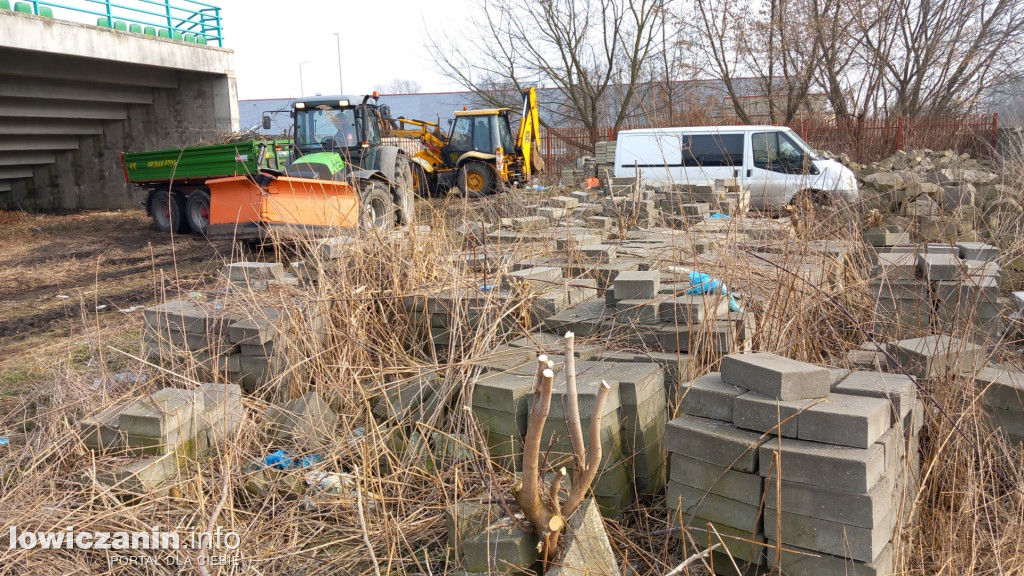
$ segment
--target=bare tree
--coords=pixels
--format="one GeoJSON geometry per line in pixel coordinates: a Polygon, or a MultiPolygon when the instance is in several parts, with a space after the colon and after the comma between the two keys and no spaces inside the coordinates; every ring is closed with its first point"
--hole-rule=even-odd
{"type": "Polygon", "coordinates": [[[397,78],[386,84],[379,84],[375,85],[374,90],[382,94],[413,94],[418,93],[422,90],[422,85],[414,80],[402,79],[397,78]]]}
{"type": "Polygon", "coordinates": [[[607,123],[617,130],[628,115],[640,80],[651,57],[665,0],[538,0],[527,9],[513,0],[478,0],[469,27],[473,32],[427,40],[435,62],[445,75],[474,93],[491,105],[518,107],[519,102],[505,99],[531,85],[552,88],[555,96],[544,98],[542,119],[546,125],[582,125],[590,132],[590,145],[603,138],[599,128],[607,123]],[[495,87],[513,89],[494,91],[495,87]]]}

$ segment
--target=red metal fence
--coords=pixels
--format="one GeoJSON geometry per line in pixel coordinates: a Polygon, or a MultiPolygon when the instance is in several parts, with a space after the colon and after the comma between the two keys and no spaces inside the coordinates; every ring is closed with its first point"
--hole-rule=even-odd
{"type": "MultiPolygon", "coordinates": [[[[868,163],[886,158],[899,150],[925,149],[940,150],[952,149],[960,153],[966,152],[976,156],[984,156],[995,146],[998,126],[998,114],[986,115],[938,116],[836,120],[812,119],[796,121],[789,126],[816,149],[848,155],[850,159],[860,163],[868,163]]],[[[610,127],[601,127],[594,131],[581,127],[542,129],[539,145],[548,166],[548,173],[557,176],[562,166],[572,164],[579,156],[594,155],[594,141],[615,140],[615,131],[610,127]]]]}

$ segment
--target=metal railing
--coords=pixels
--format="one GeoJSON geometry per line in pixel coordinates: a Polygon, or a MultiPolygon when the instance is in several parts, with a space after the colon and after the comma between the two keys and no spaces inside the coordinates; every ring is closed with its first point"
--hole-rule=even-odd
{"type": "Polygon", "coordinates": [[[140,32],[152,27],[155,36],[163,31],[167,37],[174,38],[179,34],[190,34],[203,37],[207,42],[223,48],[223,41],[220,11],[219,7],[194,0],[124,0],[115,3],[110,0],[66,0],[62,3],[33,0],[25,0],[32,8],[34,14],[40,14],[40,7],[52,8],[54,18],[81,21],[71,15],[91,15],[98,19],[90,24],[105,22],[105,27],[115,28],[115,23],[124,22],[127,29],[133,24],[138,25],[140,32]]]}

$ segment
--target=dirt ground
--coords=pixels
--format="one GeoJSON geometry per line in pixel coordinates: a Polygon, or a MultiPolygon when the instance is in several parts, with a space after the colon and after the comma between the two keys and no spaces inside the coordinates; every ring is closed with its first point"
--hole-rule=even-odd
{"type": "Polygon", "coordinates": [[[16,380],[11,374],[25,368],[26,358],[82,332],[86,325],[134,325],[141,316],[141,307],[156,301],[160,290],[180,289],[185,292],[198,288],[218,273],[224,260],[230,257],[231,242],[215,243],[198,236],[174,236],[156,231],[143,210],[113,212],[101,211],[64,215],[36,215],[19,212],[0,212],[0,370],[6,388],[16,380]]]}

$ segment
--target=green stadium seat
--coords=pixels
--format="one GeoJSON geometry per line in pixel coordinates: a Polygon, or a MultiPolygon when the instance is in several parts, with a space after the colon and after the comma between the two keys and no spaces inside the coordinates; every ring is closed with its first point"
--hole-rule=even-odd
{"type": "Polygon", "coordinates": [[[26,2],[16,2],[14,5],[14,11],[27,14],[32,14],[32,8],[30,4],[26,2]]]}
{"type": "Polygon", "coordinates": [[[115,21],[112,27],[116,30],[123,31],[127,31],[128,29],[127,25],[125,22],[121,21],[115,21]]]}
{"type": "Polygon", "coordinates": [[[38,16],[46,18],[53,18],[52,8],[45,6],[38,6],[38,16]]]}
{"type": "Polygon", "coordinates": [[[155,27],[151,26],[146,26],[144,29],[144,34],[150,36],[155,36],[157,35],[155,27]]]}
{"type": "Polygon", "coordinates": [[[170,31],[166,29],[159,29],[157,35],[157,37],[170,39],[171,37],[170,31]]]}
{"type": "Polygon", "coordinates": [[[175,30],[172,34],[173,39],[179,41],[183,41],[184,39],[184,35],[182,32],[175,30]]]}
{"type": "Polygon", "coordinates": [[[200,35],[196,35],[196,43],[200,45],[207,45],[208,42],[205,36],[200,35]]]}
{"type": "Polygon", "coordinates": [[[110,22],[108,18],[104,17],[101,17],[97,19],[97,26],[99,27],[110,28],[110,22]]]}
{"type": "Polygon", "coordinates": [[[139,24],[131,23],[130,25],[129,23],[128,31],[134,33],[141,34],[143,30],[142,31],[142,26],[139,24]]]}
{"type": "Polygon", "coordinates": [[[10,6],[9,0],[0,0],[0,9],[5,10],[10,10],[11,8],[11,4],[10,6]]]}
{"type": "Polygon", "coordinates": [[[183,37],[183,41],[189,43],[195,43],[195,35],[190,33],[186,33],[183,37]]]}

